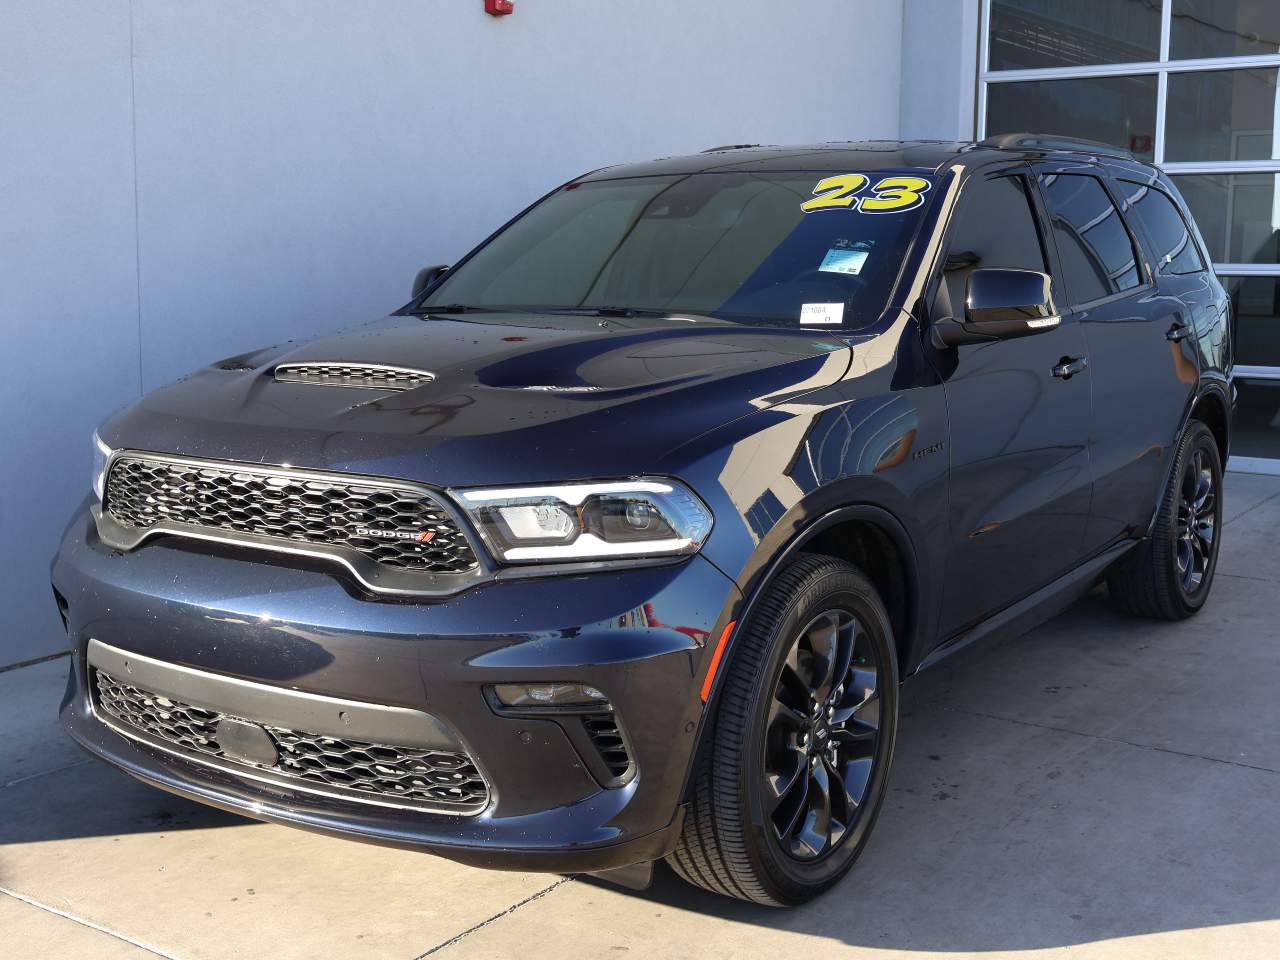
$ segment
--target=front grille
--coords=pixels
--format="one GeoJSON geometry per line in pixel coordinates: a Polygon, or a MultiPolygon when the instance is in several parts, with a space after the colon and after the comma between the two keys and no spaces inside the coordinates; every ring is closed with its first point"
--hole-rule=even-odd
{"type": "Polygon", "coordinates": [[[625,738],[613,713],[583,716],[583,723],[592,742],[613,777],[617,779],[625,777],[632,767],[632,759],[625,738]]]}
{"type": "Polygon", "coordinates": [[[96,707],[123,726],[178,751],[211,758],[228,767],[264,771],[285,779],[300,780],[322,792],[357,800],[375,800],[402,805],[474,813],[484,808],[489,799],[489,788],[467,753],[370,743],[263,725],[277,749],[278,759],[274,766],[254,766],[226,756],[217,739],[218,722],[229,715],[191,705],[124,683],[95,667],[92,672],[96,707]]]}
{"type": "Polygon", "coordinates": [[[432,382],[435,378],[431,372],[415,369],[377,364],[327,363],[294,363],[277,365],[274,376],[277,381],[400,391],[411,389],[432,382]]]}
{"type": "Polygon", "coordinates": [[[359,479],[285,473],[268,468],[122,455],[113,462],[106,485],[105,509],[113,519],[127,528],[144,529],[166,521],[204,528],[259,535],[281,540],[349,549],[377,563],[409,571],[436,574],[463,574],[477,569],[477,559],[465,535],[444,509],[422,490],[390,484],[362,484],[359,479]]]}

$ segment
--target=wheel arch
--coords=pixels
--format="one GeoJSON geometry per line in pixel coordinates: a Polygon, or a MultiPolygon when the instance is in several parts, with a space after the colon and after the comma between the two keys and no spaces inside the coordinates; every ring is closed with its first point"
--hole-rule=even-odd
{"type": "Polygon", "coordinates": [[[912,629],[917,619],[911,607],[918,588],[909,541],[897,539],[882,518],[866,516],[855,510],[851,515],[836,518],[809,534],[800,544],[796,552],[814,553],[835,557],[858,567],[872,582],[885,605],[894,633],[894,642],[900,663],[905,663],[911,656],[912,629]]]}
{"type": "MultiPolygon", "coordinates": [[[[1231,385],[1221,386],[1215,381],[1203,385],[1184,411],[1182,421],[1174,442],[1174,450],[1180,444],[1192,422],[1203,422],[1214,436],[1222,468],[1225,473],[1230,446],[1231,404],[1228,400],[1226,391],[1231,385]]],[[[1175,457],[1170,456],[1146,530],[1146,535],[1150,536],[1159,512],[1159,499],[1169,482],[1176,464],[1175,457]]]]}
{"type": "Polygon", "coordinates": [[[735,625],[728,638],[728,648],[712,669],[716,670],[686,774],[681,797],[688,798],[693,775],[711,738],[718,707],[718,697],[734,652],[734,644],[741,624],[745,623],[769,582],[799,554],[807,552],[822,553],[848,561],[863,571],[881,595],[890,617],[901,679],[912,672],[922,656],[926,621],[918,553],[905,525],[888,509],[869,503],[853,503],[824,512],[795,533],[747,582],[742,591],[745,598],[738,611],[735,625]]]}
{"type": "Polygon", "coordinates": [[[1221,391],[1213,387],[1209,387],[1201,392],[1191,409],[1187,422],[1198,420],[1205,423],[1214,435],[1217,444],[1222,465],[1225,470],[1230,448],[1230,405],[1221,391]]]}

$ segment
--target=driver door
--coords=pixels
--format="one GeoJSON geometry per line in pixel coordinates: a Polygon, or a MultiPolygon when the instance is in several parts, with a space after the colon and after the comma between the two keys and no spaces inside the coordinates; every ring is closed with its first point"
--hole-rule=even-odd
{"type": "MultiPolygon", "coordinates": [[[[1062,377],[1061,365],[1086,357],[1085,341],[1079,325],[1065,316],[1060,326],[1032,336],[938,350],[937,359],[948,403],[950,466],[948,522],[946,531],[946,565],[940,622],[942,639],[947,639],[1054,580],[1079,562],[1092,489],[1088,440],[1092,421],[1089,370],[1062,377]]],[[[1003,171],[988,176],[976,175],[964,185],[959,208],[949,227],[943,273],[931,309],[932,319],[964,311],[968,276],[977,268],[1017,268],[1053,274],[1037,195],[1022,172],[1003,171]]]]}

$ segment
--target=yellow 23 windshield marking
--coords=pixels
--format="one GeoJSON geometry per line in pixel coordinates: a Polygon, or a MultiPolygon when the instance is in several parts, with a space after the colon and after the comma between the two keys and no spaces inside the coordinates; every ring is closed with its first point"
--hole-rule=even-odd
{"type": "Polygon", "coordinates": [[[845,174],[822,179],[813,187],[814,198],[801,204],[802,211],[809,212],[831,209],[856,209],[865,213],[889,213],[910,210],[923,204],[925,194],[931,186],[930,182],[919,177],[897,176],[883,178],[874,185],[869,196],[858,196],[868,183],[868,178],[861,174],[845,174]]]}
{"type": "Polygon", "coordinates": [[[848,174],[828,177],[819,181],[812,190],[814,198],[801,204],[801,209],[805,212],[826,209],[843,209],[856,205],[856,194],[865,187],[868,181],[867,177],[861,174],[848,174]]]}

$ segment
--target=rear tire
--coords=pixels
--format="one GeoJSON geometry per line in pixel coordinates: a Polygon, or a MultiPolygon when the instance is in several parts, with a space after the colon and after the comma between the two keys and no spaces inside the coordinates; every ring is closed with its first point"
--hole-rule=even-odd
{"type": "Polygon", "coordinates": [[[1161,498],[1151,536],[1119,560],[1107,574],[1108,591],[1114,604],[1136,616],[1174,621],[1189,618],[1202,608],[1210,593],[1221,541],[1222,513],[1222,467],[1216,441],[1207,424],[1192,420],[1179,445],[1171,475],[1161,498]]]}
{"type": "Polygon", "coordinates": [[[681,837],[668,862],[685,880],[713,892],[765,905],[792,905],[806,902],[837,883],[850,869],[867,842],[885,794],[897,727],[898,669],[889,617],[874,587],[860,570],[839,559],[805,554],[787,565],[770,583],[735,638],[715,707],[716,713],[694,775],[692,797],[681,837]]]}

